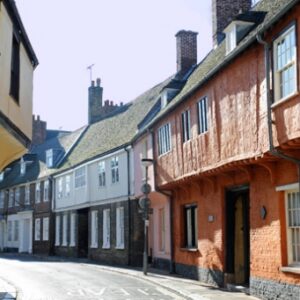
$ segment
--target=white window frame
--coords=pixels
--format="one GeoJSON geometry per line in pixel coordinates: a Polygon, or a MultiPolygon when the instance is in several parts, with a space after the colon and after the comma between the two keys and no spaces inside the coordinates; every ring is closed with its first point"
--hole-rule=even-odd
{"type": "Polygon", "coordinates": [[[44,241],[48,241],[49,239],[49,217],[45,217],[41,220],[43,220],[43,229],[42,240],[44,241]]]}
{"type": "Polygon", "coordinates": [[[48,202],[49,200],[49,180],[45,180],[44,182],[44,186],[43,199],[44,202],[48,202]]]}
{"type": "Polygon", "coordinates": [[[0,172],[0,181],[1,183],[4,179],[4,171],[0,172]]]}
{"type": "Polygon", "coordinates": [[[105,161],[100,161],[98,164],[98,183],[99,187],[105,187],[106,185],[106,178],[105,161]]]}
{"type": "Polygon", "coordinates": [[[8,208],[12,208],[14,205],[14,191],[13,189],[9,189],[9,195],[8,204],[8,208]]]}
{"type": "Polygon", "coordinates": [[[191,122],[190,113],[190,109],[186,109],[181,115],[182,132],[182,136],[183,144],[191,139],[191,122]]]}
{"type": "Polygon", "coordinates": [[[233,51],[236,47],[237,43],[237,38],[236,40],[237,34],[237,25],[236,23],[232,23],[226,30],[226,55],[233,51]]]}
{"type": "Polygon", "coordinates": [[[60,215],[57,215],[55,219],[56,220],[55,225],[55,246],[60,246],[60,220],[61,222],[60,217],[60,215]]]}
{"type": "Polygon", "coordinates": [[[300,251],[298,251],[297,245],[300,246],[300,197],[298,189],[285,190],[285,198],[286,220],[287,237],[288,259],[288,264],[291,266],[300,267],[300,251]],[[297,242],[297,238],[294,238],[296,245],[293,245],[293,235],[298,237],[298,244],[297,242]],[[294,197],[289,197],[289,195],[294,195],[294,197]],[[297,206],[293,206],[294,203],[297,206]]]}
{"type": "Polygon", "coordinates": [[[20,175],[23,176],[25,175],[26,171],[26,163],[23,158],[21,158],[20,163],[20,175]]]}
{"type": "Polygon", "coordinates": [[[52,168],[53,166],[53,149],[49,149],[47,150],[46,151],[46,164],[48,168],[52,168]]]}
{"type": "Polygon", "coordinates": [[[2,190],[0,192],[0,209],[3,209],[4,208],[5,198],[5,192],[6,191],[2,190]]]}
{"type": "Polygon", "coordinates": [[[115,156],[111,158],[111,183],[114,184],[118,183],[120,179],[119,176],[119,157],[117,156],[115,156]]]}
{"type": "Polygon", "coordinates": [[[82,167],[76,169],[74,173],[74,185],[75,189],[81,188],[85,186],[86,184],[86,166],[82,166],[82,167]]]}
{"type": "Polygon", "coordinates": [[[125,245],[124,226],[124,207],[117,207],[116,212],[116,248],[119,249],[124,249],[125,245]]]}
{"type": "MultiPolygon", "coordinates": [[[[275,102],[282,101],[290,97],[296,93],[298,89],[297,66],[297,40],[295,24],[293,24],[286,29],[273,43],[274,67],[274,98],[275,102]],[[281,66],[279,66],[278,61],[279,61],[278,56],[278,47],[281,42],[288,37],[293,37],[294,41],[294,45],[289,48],[293,54],[291,57],[291,59],[281,66]],[[291,70],[293,67],[292,73],[294,80],[294,82],[288,81],[292,89],[290,93],[284,94],[281,88],[282,81],[281,76],[285,70],[291,70]]],[[[287,55],[288,51],[282,53],[287,55]]]]}
{"type": "Polygon", "coordinates": [[[20,187],[16,187],[15,190],[15,207],[21,206],[20,205],[20,197],[21,199],[20,194],[20,187]]]}
{"type": "Polygon", "coordinates": [[[70,220],[70,244],[68,244],[72,247],[76,246],[75,245],[76,226],[76,213],[71,213],[70,220]]]}
{"type": "Polygon", "coordinates": [[[40,218],[36,218],[35,221],[35,232],[34,237],[35,235],[35,241],[40,241],[41,237],[41,220],[40,218]]]}
{"type": "Polygon", "coordinates": [[[68,233],[68,214],[64,214],[63,217],[63,233],[62,246],[66,246],[68,245],[68,241],[67,237],[68,233]]]}
{"type": "Polygon", "coordinates": [[[25,205],[29,205],[30,203],[30,186],[29,184],[25,186],[25,194],[24,203],[25,205]]]}
{"type": "Polygon", "coordinates": [[[166,123],[158,129],[158,152],[159,156],[167,153],[171,151],[172,147],[171,134],[171,123],[166,123]]]}
{"type": "Polygon", "coordinates": [[[91,210],[91,242],[90,247],[93,248],[98,248],[98,212],[97,210],[93,210],[92,212],[91,210]]]}
{"type": "Polygon", "coordinates": [[[104,209],[103,212],[103,244],[102,248],[105,249],[110,249],[110,209],[104,209]]]}
{"type": "Polygon", "coordinates": [[[65,180],[65,196],[68,197],[70,196],[71,190],[71,177],[70,175],[66,175],[65,180]]]}
{"type": "Polygon", "coordinates": [[[200,99],[197,104],[198,123],[198,133],[201,134],[202,134],[208,131],[208,120],[207,116],[208,108],[207,110],[208,100],[206,96],[200,99]]]}
{"type": "Polygon", "coordinates": [[[40,203],[41,201],[41,193],[40,182],[36,182],[35,191],[35,203],[40,203]]]}
{"type": "Polygon", "coordinates": [[[57,181],[58,185],[57,198],[60,199],[63,197],[63,179],[61,176],[57,181]]]}

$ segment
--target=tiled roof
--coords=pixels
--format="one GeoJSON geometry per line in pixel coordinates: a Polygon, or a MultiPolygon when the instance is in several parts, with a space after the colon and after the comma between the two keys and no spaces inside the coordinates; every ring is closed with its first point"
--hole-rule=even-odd
{"type": "Polygon", "coordinates": [[[124,105],[124,109],[119,113],[91,125],[88,128],[83,136],[70,155],[66,159],[59,171],[62,171],[101,155],[113,151],[130,143],[137,131],[137,126],[143,119],[151,109],[155,103],[162,89],[170,82],[172,78],[169,78],[150,89],[138,97],[133,101],[124,105]]]}
{"type": "Polygon", "coordinates": [[[264,20],[256,27],[251,31],[248,34],[237,46],[230,54],[226,56],[225,40],[215,49],[214,49],[200,62],[195,70],[189,78],[180,93],[172,100],[168,106],[164,109],[154,118],[149,126],[155,123],[185,100],[203,84],[211,78],[222,68],[237,56],[240,52],[245,50],[251,44],[256,41],[256,35],[267,29],[290,8],[299,2],[299,0],[262,0],[253,7],[253,11],[257,11],[266,12],[264,20]]]}
{"type": "Polygon", "coordinates": [[[46,167],[46,150],[51,149],[56,149],[60,151],[60,160],[71,150],[73,146],[78,140],[84,131],[86,127],[83,127],[71,133],[60,132],[62,133],[57,135],[53,138],[47,139],[43,144],[32,147],[30,153],[25,155],[24,158],[25,162],[27,162],[26,167],[26,171],[25,175],[21,176],[20,173],[20,160],[15,161],[7,167],[9,171],[5,172],[4,179],[0,184],[0,189],[7,188],[36,180],[50,175],[56,171],[55,167],[50,169],[46,167]]]}

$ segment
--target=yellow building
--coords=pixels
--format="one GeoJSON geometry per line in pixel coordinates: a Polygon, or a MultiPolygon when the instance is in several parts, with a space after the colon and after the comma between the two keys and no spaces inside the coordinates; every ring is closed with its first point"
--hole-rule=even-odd
{"type": "Polygon", "coordinates": [[[0,0],[0,172],[12,161],[22,156],[30,145],[32,132],[32,114],[33,80],[33,71],[39,63],[28,38],[15,4],[13,0],[0,0]]]}

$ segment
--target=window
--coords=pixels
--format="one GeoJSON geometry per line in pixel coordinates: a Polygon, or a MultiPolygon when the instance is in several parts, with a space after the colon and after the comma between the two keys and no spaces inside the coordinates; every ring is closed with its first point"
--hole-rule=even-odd
{"type": "Polygon", "coordinates": [[[182,128],[183,142],[189,141],[191,137],[190,122],[190,111],[188,110],[182,113],[182,128]]]}
{"type": "Polygon", "coordinates": [[[41,226],[40,222],[41,222],[40,218],[36,218],[38,219],[35,219],[35,240],[38,241],[40,240],[40,230],[41,230],[40,226],[41,226]]]}
{"type": "Polygon", "coordinates": [[[197,248],[197,239],[198,241],[197,232],[197,206],[195,205],[188,205],[184,207],[185,227],[185,247],[188,248],[197,248]]]}
{"type": "Polygon", "coordinates": [[[275,95],[275,101],[285,98],[291,95],[297,91],[297,87],[296,64],[296,45],[295,26],[292,26],[287,30],[278,38],[274,42],[274,60],[275,70],[274,74],[275,80],[274,79],[275,89],[274,87],[275,95]]]}
{"type": "Polygon", "coordinates": [[[119,182],[119,164],[118,157],[113,157],[111,160],[111,169],[112,183],[116,183],[119,182]]]}
{"type": "Polygon", "coordinates": [[[165,251],[165,212],[164,208],[160,208],[162,209],[159,209],[159,231],[160,229],[159,236],[159,250],[163,252],[165,251]]]}
{"type": "Polygon", "coordinates": [[[26,163],[23,158],[21,158],[20,165],[20,175],[23,176],[25,175],[26,171],[26,163]]]}
{"type": "Polygon", "coordinates": [[[4,179],[4,172],[0,172],[0,181],[1,183],[4,179]]]}
{"type": "Polygon", "coordinates": [[[12,221],[8,221],[8,226],[7,224],[8,228],[7,229],[8,233],[8,237],[7,238],[10,243],[12,240],[12,225],[13,227],[12,221]]]}
{"type": "Polygon", "coordinates": [[[19,222],[20,221],[16,220],[14,222],[14,241],[18,241],[19,239],[19,222]]]}
{"type": "Polygon", "coordinates": [[[99,161],[98,168],[99,184],[100,188],[101,187],[105,186],[106,182],[105,175],[105,161],[101,161],[100,163],[99,161]]]}
{"type": "Polygon", "coordinates": [[[10,94],[18,103],[19,101],[19,82],[20,78],[19,77],[20,61],[20,57],[19,42],[16,37],[17,36],[13,35],[12,46],[11,68],[10,88],[10,94]]]}
{"type": "Polygon", "coordinates": [[[70,246],[75,246],[75,232],[76,226],[75,228],[76,214],[74,213],[71,214],[70,230],[70,246]]]}
{"type": "Polygon", "coordinates": [[[14,206],[14,191],[15,190],[11,189],[9,191],[9,196],[8,207],[10,208],[14,206]]]}
{"type": "Polygon", "coordinates": [[[118,207],[116,211],[116,248],[120,249],[124,249],[124,207],[118,207]]]}
{"type": "Polygon", "coordinates": [[[38,182],[36,183],[35,196],[35,203],[40,203],[41,198],[40,187],[40,182],[38,182]]]}
{"type": "Polygon", "coordinates": [[[15,206],[19,206],[20,204],[20,189],[18,186],[15,190],[15,206]]]}
{"type": "Polygon", "coordinates": [[[200,134],[205,132],[208,130],[207,117],[207,97],[203,97],[197,104],[198,120],[198,133],[200,134]]]}
{"type": "Polygon", "coordinates": [[[300,195],[298,191],[294,190],[289,190],[291,191],[286,192],[286,199],[287,221],[287,225],[288,247],[288,258],[289,264],[300,264],[300,195]]]}
{"type": "Polygon", "coordinates": [[[98,211],[92,211],[91,214],[91,248],[97,248],[98,246],[98,211]]]}
{"type": "Polygon", "coordinates": [[[44,193],[43,198],[44,202],[48,202],[49,200],[49,180],[45,180],[44,183],[44,193]]]}
{"type": "Polygon", "coordinates": [[[30,203],[30,187],[31,186],[27,185],[25,187],[25,205],[29,205],[30,203]]]}
{"type": "Polygon", "coordinates": [[[230,53],[235,48],[237,44],[236,37],[236,25],[234,22],[226,32],[226,54],[230,53]]]}
{"type": "Polygon", "coordinates": [[[110,248],[110,209],[107,209],[103,210],[103,247],[101,248],[108,249],[110,248]]]}
{"type": "Polygon", "coordinates": [[[59,246],[60,244],[60,216],[58,216],[60,215],[56,216],[55,229],[55,246],[59,246]]]}
{"type": "Polygon", "coordinates": [[[158,149],[159,155],[161,155],[170,151],[171,149],[171,126],[169,122],[158,129],[158,149]]]}
{"type": "Polygon", "coordinates": [[[60,178],[58,180],[58,193],[57,195],[58,199],[62,198],[63,194],[63,180],[64,179],[60,178]]]}
{"type": "Polygon", "coordinates": [[[43,235],[42,237],[43,241],[48,241],[49,239],[49,217],[44,217],[43,220],[43,235]]]}
{"type": "Polygon", "coordinates": [[[70,175],[67,175],[65,178],[65,196],[68,197],[70,196],[71,186],[71,179],[70,175]]]}
{"type": "Polygon", "coordinates": [[[75,171],[75,188],[79,188],[85,186],[86,182],[86,172],[85,167],[82,167],[76,170],[75,171]]]}
{"type": "Polygon", "coordinates": [[[63,237],[62,246],[67,246],[67,240],[68,224],[68,216],[69,215],[65,214],[63,216],[63,237]]]}
{"type": "Polygon", "coordinates": [[[5,196],[5,191],[1,190],[3,191],[0,191],[0,209],[4,208],[5,196]]]}
{"type": "Polygon", "coordinates": [[[53,166],[53,149],[49,149],[47,150],[46,151],[46,164],[48,168],[52,168],[53,166]]]}

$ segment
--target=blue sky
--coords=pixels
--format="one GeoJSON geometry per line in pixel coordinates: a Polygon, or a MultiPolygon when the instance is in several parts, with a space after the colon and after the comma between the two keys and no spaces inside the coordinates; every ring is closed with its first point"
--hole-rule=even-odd
{"type": "Polygon", "coordinates": [[[34,79],[34,113],[40,115],[43,120],[47,121],[49,129],[75,130],[87,123],[87,90],[90,83],[90,76],[86,66],[94,63],[93,78],[100,77],[104,91],[104,100],[108,99],[118,103],[132,100],[144,91],[176,72],[176,45],[175,34],[182,29],[198,31],[198,62],[206,55],[212,46],[211,21],[211,0],[87,0],[83,1],[75,0],[54,0],[50,1],[32,0],[15,0],[30,39],[40,62],[35,72],[34,79]]]}

